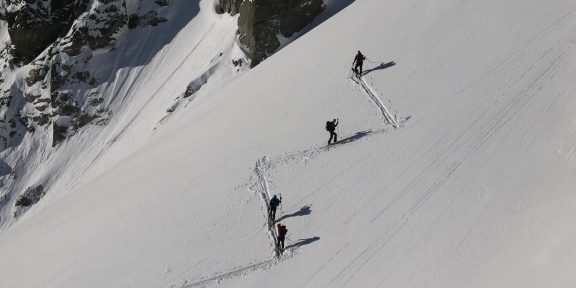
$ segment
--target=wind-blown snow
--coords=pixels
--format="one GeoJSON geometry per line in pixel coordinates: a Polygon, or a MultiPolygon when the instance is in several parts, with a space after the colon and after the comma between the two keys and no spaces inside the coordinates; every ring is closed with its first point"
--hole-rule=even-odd
{"type": "Polygon", "coordinates": [[[62,177],[38,204],[0,233],[0,287],[308,287],[574,287],[575,232],[571,221],[575,215],[576,121],[572,112],[576,104],[576,3],[570,0],[450,1],[357,1],[232,82],[234,72],[206,82],[194,100],[171,106],[189,83],[200,80],[219,61],[218,50],[234,56],[234,17],[213,15],[210,1],[201,1],[199,13],[147,62],[121,69],[105,92],[124,96],[109,103],[117,115],[105,128],[86,131],[54,150],[69,153],[48,164],[29,162],[62,177]],[[274,259],[273,244],[266,225],[265,195],[283,194],[280,220],[289,227],[287,249],[281,260],[274,259]],[[366,55],[364,86],[349,78],[351,61],[358,48],[366,55]],[[338,133],[342,143],[328,148],[324,122],[339,117],[338,133]],[[229,35],[231,46],[222,49],[215,35],[229,35]],[[177,107],[176,112],[164,119],[168,107],[177,107]]]}

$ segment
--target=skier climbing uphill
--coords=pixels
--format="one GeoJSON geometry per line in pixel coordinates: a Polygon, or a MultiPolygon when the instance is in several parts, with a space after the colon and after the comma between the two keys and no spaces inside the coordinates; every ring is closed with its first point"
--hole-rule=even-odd
{"type": "Polygon", "coordinates": [[[281,202],[281,197],[279,200],[275,194],[270,201],[269,204],[269,209],[268,214],[270,226],[271,227],[275,220],[275,216],[278,205],[279,206],[281,202]]]}
{"type": "Polygon", "coordinates": [[[282,253],[284,249],[284,245],[285,237],[287,233],[288,230],[287,230],[286,226],[279,223],[276,227],[277,236],[277,240],[276,247],[279,255],[280,254],[282,253]]]}
{"type": "Polygon", "coordinates": [[[352,64],[355,67],[351,70],[353,70],[358,78],[360,78],[362,75],[362,70],[363,62],[366,58],[359,50],[358,53],[356,55],[352,64]]]}
{"type": "Polygon", "coordinates": [[[329,137],[328,145],[335,144],[337,141],[337,135],[335,132],[336,127],[338,124],[338,119],[334,119],[331,121],[326,122],[326,129],[329,133],[330,131],[330,139],[329,137]],[[334,140],[333,144],[332,142],[331,144],[333,138],[334,140]]]}

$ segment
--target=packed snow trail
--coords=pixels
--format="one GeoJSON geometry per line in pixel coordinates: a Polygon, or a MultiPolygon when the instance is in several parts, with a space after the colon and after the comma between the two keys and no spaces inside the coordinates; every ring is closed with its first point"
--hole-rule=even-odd
{"type": "MultiPolygon", "coordinates": [[[[285,260],[293,256],[299,246],[306,245],[317,241],[321,238],[316,236],[294,242],[288,237],[286,237],[286,246],[282,254],[279,258],[275,257],[272,259],[236,268],[231,271],[218,274],[214,276],[191,283],[186,279],[182,285],[173,284],[168,287],[179,287],[183,288],[204,287],[212,285],[230,279],[239,277],[258,270],[264,270],[268,269],[281,260],[285,260]]],[[[263,202],[266,212],[266,220],[268,216],[267,212],[269,209],[269,204],[272,194],[268,183],[269,179],[268,172],[275,167],[281,164],[290,164],[296,161],[308,161],[316,157],[323,150],[317,149],[312,149],[285,155],[272,161],[266,155],[256,162],[253,178],[250,182],[255,182],[250,187],[251,190],[257,193],[263,202]]],[[[277,240],[274,225],[267,227],[269,236],[273,242],[273,247],[275,247],[277,240]]],[[[277,220],[292,217],[289,215],[281,215],[281,212],[277,212],[277,220]]],[[[304,214],[310,214],[308,205],[308,209],[304,209],[304,214]]]]}
{"type": "MultiPolygon", "coordinates": [[[[258,159],[253,170],[253,174],[250,178],[249,189],[258,194],[263,203],[266,220],[268,219],[269,206],[270,200],[273,194],[269,185],[269,173],[275,168],[282,166],[288,166],[297,163],[305,164],[317,157],[322,153],[327,151],[330,148],[353,142],[370,135],[374,132],[370,131],[359,132],[354,135],[345,138],[338,142],[338,145],[334,145],[308,149],[303,151],[288,153],[281,157],[271,158],[267,156],[258,159]]],[[[275,227],[275,223],[295,215],[306,215],[310,214],[310,206],[303,206],[299,212],[293,213],[293,215],[282,215],[281,209],[277,212],[275,221],[268,227],[268,220],[265,225],[268,229],[268,233],[274,248],[276,247],[277,239],[275,227]]],[[[320,239],[316,236],[305,239],[301,239],[297,242],[292,242],[288,236],[286,239],[287,245],[279,259],[286,258],[285,252],[290,252],[289,257],[291,257],[299,246],[314,242],[320,239]]]]}
{"type": "Polygon", "coordinates": [[[271,197],[271,194],[269,190],[268,182],[266,172],[270,165],[268,160],[265,155],[264,157],[258,160],[255,167],[254,171],[256,179],[255,182],[256,182],[251,188],[259,193],[260,197],[264,203],[266,214],[266,226],[268,230],[270,237],[273,243],[273,247],[276,247],[277,239],[274,227],[274,222],[270,227],[268,224],[268,212],[270,208],[269,205],[271,197]]]}
{"type": "Polygon", "coordinates": [[[365,81],[365,77],[359,78],[355,76],[349,76],[355,83],[359,84],[362,89],[365,93],[374,103],[380,111],[386,123],[391,125],[395,128],[399,128],[396,118],[390,113],[388,109],[383,103],[378,96],[374,89],[365,81]]]}
{"type": "Polygon", "coordinates": [[[168,286],[171,288],[176,288],[178,287],[183,288],[202,287],[206,287],[220,282],[231,278],[240,277],[254,271],[268,269],[275,264],[276,260],[272,259],[271,260],[267,260],[253,264],[248,265],[244,267],[239,267],[233,270],[234,271],[227,272],[213,276],[207,279],[201,280],[197,282],[191,283],[185,283],[181,286],[173,285],[168,286]]]}

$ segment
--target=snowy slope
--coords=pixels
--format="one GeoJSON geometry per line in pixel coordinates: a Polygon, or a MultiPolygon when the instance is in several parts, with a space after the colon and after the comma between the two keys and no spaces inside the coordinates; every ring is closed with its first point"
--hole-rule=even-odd
{"type": "MultiPolygon", "coordinates": [[[[229,85],[198,96],[157,129],[153,130],[162,113],[152,107],[170,103],[155,91],[176,90],[199,76],[179,72],[188,51],[178,40],[168,47],[174,50],[156,64],[126,72],[134,88],[119,86],[113,89],[134,89],[117,118],[106,135],[85,135],[98,150],[77,154],[69,180],[54,184],[52,191],[16,223],[0,233],[0,287],[266,287],[366,287],[574,287],[575,232],[570,228],[576,205],[573,190],[575,183],[576,120],[571,114],[576,86],[576,2],[564,0],[438,1],[428,4],[413,0],[397,2],[358,0],[229,85]],[[273,258],[272,241],[265,226],[265,196],[283,194],[282,220],[288,227],[289,246],[280,262],[273,258]],[[358,48],[368,57],[364,87],[348,78],[352,58],[358,48]],[[325,120],[340,118],[339,134],[344,143],[326,149],[325,120]],[[398,128],[382,113],[389,110],[398,128]]],[[[210,21],[200,17],[196,26],[205,27],[210,21]]]]}
{"type": "MultiPolygon", "coordinates": [[[[236,18],[225,15],[216,15],[213,11],[213,3],[177,1],[166,8],[164,15],[169,21],[157,27],[148,26],[134,29],[121,35],[116,48],[111,51],[95,51],[96,56],[89,62],[89,70],[97,79],[108,79],[96,88],[77,91],[88,95],[93,93],[103,95],[103,109],[110,111],[109,123],[104,126],[87,125],[79,135],[53,149],[48,138],[51,132],[47,126],[37,133],[27,133],[21,144],[10,151],[2,151],[8,166],[16,172],[17,180],[6,179],[3,184],[15,193],[28,187],[42,184],[47,190],[46,194],[62,197],[81,182],[89,179],[88,170],[102,171],[108,165],[103,155],[111,156],[110,146],[121,136],[134,132],[138,136],[129,138],[123,143],[127,149],[115,154],[112,162],[118,161],[131,150],[144,143],[143,139],[154,133],[154,129],[169,121],[174,114],[197,97],[219,89],[234,79],[244,68],[232,67],[232,60],[246,58],[236,43],[236,18]],[[185,98],[184,93],[189,85],[195,87],[195,93],[185,98]],[[60,193],[49,193],[55,190],[60,193]]],[[[13,204],[0,208],[0,226],[10,226],[13,204]]],[[[26,66],[6,75],[25,75],[30,68],[26,66]]],[[[145,12],[147,7],[141,7],[145,12]]]]}

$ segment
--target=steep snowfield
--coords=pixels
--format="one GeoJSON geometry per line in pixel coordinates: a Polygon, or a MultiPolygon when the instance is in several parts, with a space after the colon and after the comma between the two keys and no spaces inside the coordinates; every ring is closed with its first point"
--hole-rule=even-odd
{"type": "MultiPolygon", "coordinates": [[[[194,48],[186,47],[187,37],[203,37],[187,30],[207,31],[212,23],[233,22],[232,17],[218,17],[202,10],[148,65],[122,72],[129,86],[119,83],[110,92],[133,88],[123,103],[115,104],[119,115],[102,134],[86,132],[58,148],[69,153],[89,147],[100,148],[72,155],[67,168],[55,169],[55,173],[70,173],[27,213],[0,234],[0,287],[269,287],[519,287],[575,287],[576,234],[570,222],[575,215],[576,119],[571,112],[576,105],[576,4],[573,0],[447,1],[378,1],[358,0],[229,85],[215,86],[183,105],[161,124],[157,124],[176,92],[199,77],[185,56],[194,48]],[[288,249],[279,261],[273,258],[272,241],[265,225],[265,197],[272,194],[283,194],[281,221],[288,226],[288,249]],[[349,79],[350,64],[358,48],[368,57],[364,85],[349,79]],[[339,117],[338,134],[343,143],[326,149],[325,120],[339,117]],[[73,144],[78,139],[93,139],[83,146],[73,144]]],[[[209,7],[212,1],[201,1],[201,7],[209,7]]]]}
{"type": "MultiPolygon", "coordinates": [[[[90,172],[99,173],[112,163],[119,161],[130,151],[145,143],[144,139],[155,133],[154,129],[167,122],[184,107],[201,95],[209,94],[232,81],[245,67],[233,68],[231,62],[245,57],[236,43],[236,18],[215,14],[212,2],[176,1],[167,7],[163,16],[171,20],[156,27],[151,26],[125,31],[119,38],[118,47],[111,51],[95,51],[96,56],[89,62],[88,70],[98,79],[107,79],[104,84],[90,90],[77,92],[86,94],[97,93],[104,95],[105,107],[112,114],[106,126],[88,126],[55,149],[51,147],[49,127],[43,127],[39,133],[27,134],[21,145],[9,151],[2,151],[9,166],[16,171],[17,179],[13,181],[9,179],[4,184],[17,192],[30,186],[41,184],[45,186],[50,197],[62,197],[69,193],[71,189],[90,179],[90,172]],[[188,98],[183,97],[188,85],[195,87],[195,93],[188,98]],[[125,138],[121,145],[111,147],[120,137],[125,138]],[[124,147],[115,153],[118,146],[124,147]]],[[[0,226],[7,226],[11,220],[12,209],[2,209],[0,213],[0,226]]],[[[19,75],[23,79],[30,68],[26,66],[7,75],[19,75]]]]}

